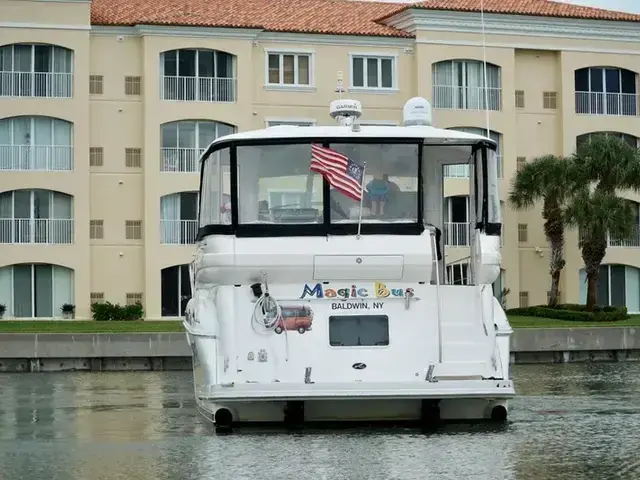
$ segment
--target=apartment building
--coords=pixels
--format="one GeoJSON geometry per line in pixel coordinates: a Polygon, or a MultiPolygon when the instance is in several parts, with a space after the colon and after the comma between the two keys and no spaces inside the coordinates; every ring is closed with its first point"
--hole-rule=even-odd
{"type": "MultiPolygon", "coordinates": [[[[363,102],[363,124],[400,124],[403,102],[415,95],[431,100],[436,126],[482,133],[489,122],[490,136],[499,142],[501,195],[506,198],[510,179],[522,163],[541,154],[570,154],[579,141],[598,131],[619,135],[636,145],[640,134],[638,98],[640,63],[640,16],[546,2],[485,0],[486,83],[482,70],[483,40],[479,3],[450,0],[412,4],[318,0],[227,1],[207,0],[6,0],[0,2],[0,302],[8,307],[5,317],[59,317],[62,303],[75,303],[77,318],[89,318],[91,302],[107,300],[122,303],[142,302],[149,318],[180,317],[190,293],[187,266],[192,259],[198,204],[198,156],[212,140],[227,133],[280,124],[331,124],[327,106],[335,97],[336,74],[343,71],[348,97],[363,102]]],[[[517,213],[504,208],[503,272],[495,288],[509,287],[508,306],[544,303],[548,287],[548,254],[539,210],[517,213]]],[[[457,166],[446,171],[446,226],[444,234],[450,273],[456,281],[466,282],[469,238],[468,170],[457,166]]],[[[640,311],[640,236],[625,244],[611,242],[599,291],[603,303],[626,304],[631,311],[640,311]]],[[[567,265],[561,282],[562,300],[576,303],[585,297],[584,274],[575,231],[567,234],[567,265]]],[[[296,191],[270,191],[268,201],[278,205],[296,197],[296,191]]],[[[628,194],[640,206],[640,196],[628,194]]]]}

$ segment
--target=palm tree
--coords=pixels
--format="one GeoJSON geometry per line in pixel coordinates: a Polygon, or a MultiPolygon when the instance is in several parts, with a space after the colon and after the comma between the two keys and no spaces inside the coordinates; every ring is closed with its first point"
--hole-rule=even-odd
{"type": "Polygon", "coordinates": [[[551,286],[548,304],[555,307],[558,302],[559,281],[561,272],[565,265],[564,252],[564,206],[570,192],[571,164],[570,159],[552,155],[547,155],[537,158],[526,164],[517,172],[513,180],[507,201],[515,210],[525,210],[533,207],[536,202],[541,200],[543,204],[542,215],[544,222],[544,232],[550,248],[549,264],[551,279],[551,286]]]}
{"type": "Polygon", "coordinates": [[[580,233],[579,246],[585,266],[587,281],[587,310],[592,311],[596,305],[597,285],[600,267],[606,253],[608,237],[623,240],[629,239],[636,234],[636,217],[629,201],[619,196],[618,192],[628,190],[640,191],[640,156],[638,150],[614,135],[597,134],[579,146],[572,160],[572,175],[574,190],[565,212],[565,220],[568,226],[578,227],[580,233]]]}

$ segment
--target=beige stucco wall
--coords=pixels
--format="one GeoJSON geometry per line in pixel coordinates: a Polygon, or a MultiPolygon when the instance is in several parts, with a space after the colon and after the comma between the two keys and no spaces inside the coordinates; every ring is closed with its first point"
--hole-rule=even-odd
{"type": "MultiPolygon", "coordinates": [[[[1,172],[0,191],[40,188],[68,193],[74,197],[75,241],[73,245],[0,245],[0,267],[18,263],[47,263],[65,266],[75,271],[75,300],[78,317],[88,317],[90,292],[102,292],[109,301],[124,303],[127,293],[142,293],[148,317],[155,318],[161,315],[160,273],[163,268],[191,262],[194,247],[160,244],[160,198],[166,194],[198,190],[199,180],[197,173],[160,173],[160,128],[163,123],[186,119],[221,121],[242,130],[263,128],[267,118],[314,119],[319,124],[329,124],[328,105],[335,97],[336,71],[344,72],[345,86],[349,85],[350,53],[386,54],[396,57],[397,90],[390,92],[348,92],[344,95],[363,102],[363,120],[400,122],[402,105],[412,96],[432,97],[432,64],[443,60],[484,58],[477,34],[418,30],[417,38],[404,41],[372,39],[370,43],[337,37],[331,41],[315,42],[313,36],[260,40],[260,36],[220,31],[210,35],[184,34],[97,29],[89,31],[89,2],[49,2],[6,0],[0,3],[0,22],[12,23],[11,28],[0,28],[0,45],[19,43],[43,43],[63,46],[74,51],[72,99],[0,98],[0,119],[20,115],[44,115],[73,122],[74,169],[70,172],[1,172]],[[160,101],[160,53],[180,48],[200,48],[220,50],[236,55],[237,101],[233,103],[160,101]],[[312,53],[312,88],[283,90],[265,87],[265,51],[288,50],[312,53]],[[124,76],[142,76],[142,93],[138,96],[124,95],[124,76]],[[125,148],[142,148],[142,168],[125,168],[125,148]],[[142,240],[125,240],[125,220],[142,220],[142,240]],[[104,239],[89,240],[89,219],[104,220],[104,239]],[[104,148],[104,166],[89,168],[89,147],[104,148]],[[103,75],[103,95],[89,95],[89,75],[103,75]]],[[[489,113],[490,128],[502,135],[504,174],[501,183],[501,200],[505,200],[518,157],[572,153],[577,135],[595,131],[619,131],[640,137],[640,117],[578,115],[574,113],[574,70],[587,66],[613,66],[639,71],[637,55],[584,52],[585,40],[563,39],[564,51],[556,51],[557,40],[547,37],[510,36],[487,35],[486,61],[501,67],[502,110],[489,113]],[[542,109],[543,91],[558,91],[558,109],[542,109]],[[514,90],[525,90],[525,109],[515,109],[514,90]]],[[[503,258],[509,306],[518,306],[518,292],[529,292],[530,304],[545,302],[548,285],[548,253],[538,209],[517,213],[505,208],[503,258]],[[528,241],[518,244],[518,224],[528,224],[528,241]]],[[[563,300],[576,302],[579,296],[578,271],[582,264],[574,232],[567,234],[567,267],[562,279],[563,300]]],[[[484,111],[434,109],[434,119],[437,127],[487,127],[484,111]]],[[[640,248],[609,248],[605,262],[640,266],[640,248]]],[[[593,49],[617,51],[636,49],[633,43],[593,40],[593,49]]],[[[448,178],[445,188],[446,196],[468,194],[468,181],[448,178]]],[[[466,255],[467,249],[450,249],[448,260],[453,261],[466,255]]]]}

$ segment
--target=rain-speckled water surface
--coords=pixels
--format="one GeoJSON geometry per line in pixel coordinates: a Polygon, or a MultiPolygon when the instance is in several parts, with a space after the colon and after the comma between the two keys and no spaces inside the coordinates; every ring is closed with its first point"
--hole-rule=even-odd
{"type": "Polygon", "coordinates": [[[138,480],[206,480],[403,479],[438,480],[493,479],[570,480],[640,479],[640,364],[594,364],[514,366],[514,375],[519,396],[511,403],[509,423],[501,428],[473,425],[449,425],[435,433],[423,434],[419,430],[384,428],[298,431],[242,429],[230,435],[216,435],[210,424],[196,413],[190,372],[11,374],[0,374],[0,480],[113,480],[117,479],[138,480]]]}

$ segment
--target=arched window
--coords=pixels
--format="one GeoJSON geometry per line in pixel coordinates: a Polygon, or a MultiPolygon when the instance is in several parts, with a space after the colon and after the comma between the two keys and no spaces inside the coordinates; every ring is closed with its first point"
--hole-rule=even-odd
{"type": "Polygon", "coordinates": [[[199,172],[199,157],[210,144],[219,137],[235,133],[235,126],[219,122],[204,120],[186,120],[167,123],[161,126],[161,172],[199,172]]]}
{"type": "Polygon", "coordinates": [[[181,265],[177,265],[165,268],[161,272],[161,309],[163,317],[178,317],[183,316],[186,306],[192,295],[189,271],[189,265],[185,264],[181,265]]]}
{"type": "Polygon", "coordinates": [[[484,63],[480,61],[456,59],[444,61],[433,64],[432,70],[433,88],[433,108],[460,110],[501,110],[501,68],[495,64],[486,63],[486,86],[484,63]]]}
{"type": "Polygon", "coordinates": [[[194,243],[198,229],[198,192],[181,192],[160,197],[160,206],[161,244],[189,245],[194,243]]]}
{"type": "Polygon", "coordinates": [[[74,242],[73,197],[64,193],[47,190],[33,189],[35,190],[17,190],[0,193],[0,243],[25,244],[37,243],[42,244],[70,244],[74,242]]]}
{"type": "Polygon", "coordinates": [[[163,79],[161,91],[161,99],[167,100],[217,102],[236,102],[235,56],[225,52],[206,49],[181,49],[168,51],[161,54],[161,75],[163,79]]]}
{"type": "MultiPolygon", "coordinates": [[[[630,313],[640,313],[640,270],[635,267],[617,264],[610,265],[601,265],[600,270],[597,287],[597,304],[601,306],[626,306],[630,313]]],[[[579,273],[580,291],[580,295],[581,303],[586,303],[587,285],[585,269],[580,269],[579,273]]]]}
{"type": "Polygon", "coordinates": [[[636,116],[638,114],[637,105],[636,73],[629,70],[620,68],[599,66],[579,69],[575,71],[575,77],[576,113],[580,114],[636,116]]]}
{"type": "Polygon", "coordinates": [[[34,97],[57,98],[71,98],[73,87],[73,52],[67,48],[46,44],[13,44],[0,47],[0,97],[34,97]]]}
{"type": "Polygon", "coordinates": [[[0,170],[68,171],[73,169],[73,124],[67,121],[55,118],[40,116],[19,116],[0,119],[0,170]]]}
{"type": "Polygon", "coordinates": [[[632,135],[619,132],[601,131],[603,132],[592,132],[577,136],[576,139],[576,147],[579,148],[583,144],[589,141],[593,135],[600,135],[613,136],[619,138],[623,140],[629,145],[633,148],[638,148],[640,145],[638,141],[638,138],[632,135]]]}
{"type": "Polygon", "coordinates": [[[62,305],[74,303],[74,279],[73,270],[60,266],[48,264],[16,264],[0,268],[0,303],[6,306],[5,318],[55,318],[62,317],[62,305]]]}

